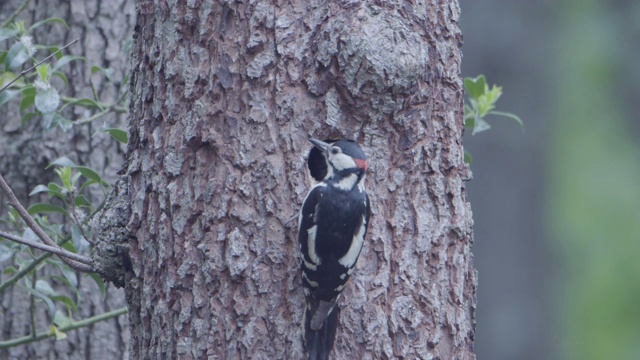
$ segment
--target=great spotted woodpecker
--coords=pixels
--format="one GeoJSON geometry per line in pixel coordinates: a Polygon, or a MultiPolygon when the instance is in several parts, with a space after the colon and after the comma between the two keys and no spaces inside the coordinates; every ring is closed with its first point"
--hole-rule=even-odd
{"type": "Polygon", "coordinates": [[[367,158],[360,146],[352,140],[324,141],[309,139],[315,147],[310,152],[308,164],[311,175],[320,182],[312,187],[304,201],[299,217],[299,240],[302,262],[302,280],[306,303],[304,319],[304,339],[308,360],[326,360],[333,347],[339,318],[338,299],[352,272],[361,251],[369,223],[370,207],[369,199],[365,189],[365,175],[368,165],[367,158]]]}

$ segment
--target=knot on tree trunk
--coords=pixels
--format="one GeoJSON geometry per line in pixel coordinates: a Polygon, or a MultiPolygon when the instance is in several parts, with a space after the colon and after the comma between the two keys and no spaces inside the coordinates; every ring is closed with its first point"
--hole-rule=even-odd
{"type": "Polygon", "coordinates": [[[123,176],[119,180],[106,201],[104,208],[95,216],[92,224],[93,232],[96,237],[96,243],[92,257],[96,270],[105,280],[110,281],[118,287],[123,287],[125,283],[125,273],[132,270],[128,249],[129,239],[135,235],[126,227],[130,217],[131,200],[128,193],[129,183],[129,176],[123,176]]]}

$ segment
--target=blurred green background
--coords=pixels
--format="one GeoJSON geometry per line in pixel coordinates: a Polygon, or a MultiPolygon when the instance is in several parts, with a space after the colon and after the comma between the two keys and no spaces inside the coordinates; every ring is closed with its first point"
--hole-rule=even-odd
{"type": "Polygon", "coordinates": [[[465,145],[474,157],[472,168],[475,177],[469,184],[469,196],[474,211],[475,261],[479,276],[476,348],[478,359],[640,359],[640,140],[640,1],[569,0],[555,1],[535,1],[461,0],[464,41],[463,76],[486,74],[489,83],[503,85],[504,93],[496,108],[518,114],[525,122],[524,132],[513,122],[500,118],[487,118],[494,127],[490,131],[473,136],[465,134],[465,145]]]}

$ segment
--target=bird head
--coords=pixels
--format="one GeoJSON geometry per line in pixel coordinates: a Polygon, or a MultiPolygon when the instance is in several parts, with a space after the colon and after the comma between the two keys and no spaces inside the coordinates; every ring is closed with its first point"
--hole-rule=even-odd
{"type": "Polygon", "coordinates": [[[346,139],[328,142],[323,141],[311,138],[310,140],[314,146],[323,156],[326,163],[326,171],[323,169],[317,171],[315,176],[313,168],[322,168],[318,165],[319,159],[317,151],[311,151],[308,164],[314,178],[318,180],[318,177],[324,178],[332,176],[337,173],[355,173],[360,177],[365,173],[368,167],[367,157],[362,149],[355,141],[346,139]]]}

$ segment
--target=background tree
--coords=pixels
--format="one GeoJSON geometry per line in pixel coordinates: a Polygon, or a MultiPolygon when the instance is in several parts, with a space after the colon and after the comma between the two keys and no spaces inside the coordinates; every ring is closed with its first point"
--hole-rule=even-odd
{"type": "MultiPolygon", "coordinates": [[[[70,29],[58,24],[43,25],[34,32],[34,43],[60,47],[76,38],[81,39],[68,50],[72,54],[87,57],[87,62],[71,62],[62,70],[71,69],[67,76],[69,83],[62,95],[74,97],[91,97],[90,78],[99,97],[107,102],[114,102],[118,87],[99,74],[91,75],[91,64],[112,70],[112,79],[122,79],[128,68],[128,57],[124,49],[131,36],[133,21],[133,4],[129,1],[49,1],[9,0],[0,3],[0,23],[8,22],[14,16],[28,25],[56,16],[65,20],[70,29]]],[[[74,126],[68,133],[57,129],[45,131],[40,118],[33,118],[22,127],[17,103],[3,105],[0,120],[0,169],[20,200],[26,204],[35,200],[27,196],[36,185],[53,180],[54,171],[45,168],[51,161],[65,155],[78,163],[96,169],[109,180],[113,180],[123,160],[123,149],[108,136],[91,136],[104,125],[117,126],[125,123],[125,116],[109,115],[82,126],[74,126]]],[[[128,324],[126,316],[69,333],[66,341],[48,340],[0,351],[0,358],[29,359],[53,356],[69,359],[104,358],[114,359],[127,357],[128,324]]],[[[4,340],[15,339],[28,334],[30,295],[20,287],[9,287],[0,294],[0,338],[4,340]]],[[[82,319],[121,307],[124,303],[124,292],[109,285],[104,297],[90,279],[80,285],[81,305],[75,318],[82,319]]],[[[87,118],[95,113],[77,108],[65,114],[72,120],[87,118]]],[[[38,323],[48,323],[45,307],[37,307],[38,323]]],[[[38,271],[38,276],[60,275],[57,270],[46,267],[38,271]]],[[[0,214],[6,215],[6,197],[0,191],[0,214]]],[[[42,59],[47,53],[39,50],[34,56],[42,59]]]]}
{"type": "Polygon", "coordinates": [[[458,26],[458,1],[361,3],[312,3],[300,0],[280,3],[178,3],[171,8],[166,2],[137,1],[131,80],[131,130],[127,166],[98,224],[103,234],[96,258],[103,272],[125,287],[130,314],[133,358],[175,357],[260,358],[299,358],[301,354],[300,324],[302,305],[294,225],[286,221],[297,212],[308,185],[304,169],[309,136],[354,138],[363,144],[372,160],[368,185],[373,211],[369,237],[353,280],[345,292],[340,334],[335,347],[337,358],[474,358],[473,349],[476,276],[471,262],[471,213],[463,185],[471,176],[462,156],[463,98],[460,64],[461,35],[458,26]]]}

